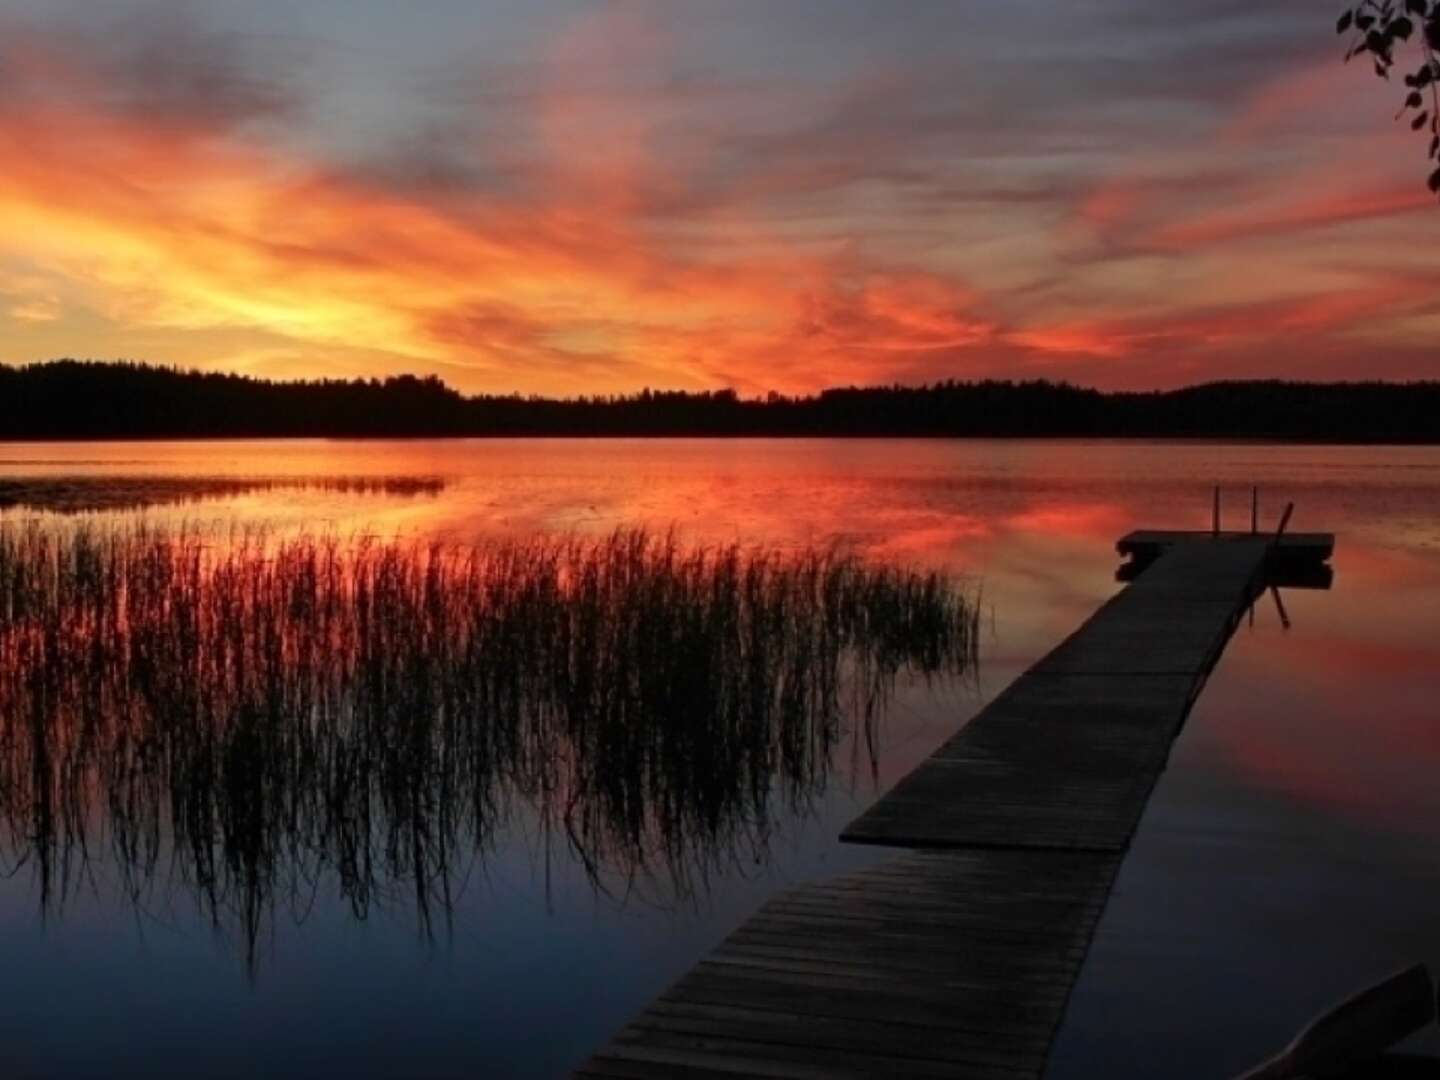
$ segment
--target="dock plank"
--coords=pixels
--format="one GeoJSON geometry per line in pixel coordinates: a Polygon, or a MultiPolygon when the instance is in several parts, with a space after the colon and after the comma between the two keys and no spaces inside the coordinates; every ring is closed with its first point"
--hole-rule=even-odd
{"type": "Polygon", "coordinates": [[[1111,855],[998,851],[915,853],[826,882],[801,886],[774,897],[581,1068],[581,1076],[632,1077],[631,1065],[667,1064],[678,1075],[808,1076],[813,1068],[828,1076],[938,1076],[1003,1080],[1038,1077],[1119,861],[1111,855]]]}
{"type": "MultiPolygon", "coordinates": [[[[609,1080],[860,1077],[941,1077],[1004,1080],[1038,1078],[1129,842],[1191,706],[1276,555],[1264,537],[1147,532],[1122,539],[1120,551],[1149,560],[1132,582],[846,829],[841,839],[915,849],[868,869],[791,889],[771,899],[581,1067],[577,1076],[609,1080]]],[[[1294,558],[1330,557],[1334,537],[1314,535],[1285,538],[1294,558]]]]}
{"type": "Polygon", "coordinates": [[[1165,552],[1144,574],[1110,601],[845,830],[841,839],[855,842],[926,848],[977,845],[1124,851],[1192,702],[1257,588],[1266,559],[1267,542],[1249,538],[1181,545],[1165,552]],[[1155,698],[1141,704],[1113,692],[1137,677],[1174,679],[1150,686],[1155,698]]]}
{"type": "MultiPolygon", "coordinates": [[[[1288,532],[1276,540],[1271,535],[1234,531],[1223,531],[1217,536],[1221,541],[1255,539],[1272,541],[1274,549],[1271,555],[1283,558],[1301,558],[1322,562],[1332,558],[1335,547],[1335,537],[1332,533],[1310,532],[1288,532]]],[[[1117,552],[1123,556],[1154,557],[1170,547],[1216,539],[1213,533],[1206,531],[1156,530],[1134,530],[1118,541],[1116,546],[1117,552]]]]}

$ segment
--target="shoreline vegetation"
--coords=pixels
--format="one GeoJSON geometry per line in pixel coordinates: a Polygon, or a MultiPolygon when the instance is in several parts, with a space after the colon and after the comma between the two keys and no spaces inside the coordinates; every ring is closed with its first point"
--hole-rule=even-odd
{"type": "Polygon", "coordinates": [[[285,477],[77,475],[0,478],[0,513],[13,509],[68,515],[141,510],[154,507],[181,506],[280,492],[322,492],[327,494],[417,499],[439,497],[448,481],[437,476],[339,476],[285,477]]]}
{"type": "Polygon", "coordinates": [[[137,364],[63,360],[17,367],[0,364],[0,440],[168,439],[299,437],[1038,437],[1190,438],[1355,443],[1440,444],[1440,381],[1315,383],[1272,381],[1214,382],[1171,391],[1106,392],[1053,382],[944,382],[917,387],[838,388],[803,397],[742,398],[734,392],[643,391],[629,396],[562,399],[490,395],[465,396],[433,377],[282,382],[137,364]]]}
{"type": "Polygon", "coordinates": [[[671,903],[702,895],[712,876],[754,872],[783,819],[809,813],[837,773],[855,783],[874,775],[876,735],[897,685],[966,683],[977,667],[978,597],[972,585],[943,574],[872,563],[833,547],[781,552],[739,545],[684,546],[671,534],[628,528],[600,538],[541,535],[467,545],[156,525],[142,519],[116,526],[0,522],[0,874],[28,874],[43,914],[58,915],[74,895],[107,886],[142,911],[189,899],[219,929],[236,933],[253,971],[257,938],[285,911],[301,918],[320,894],[341,896],[357,919],[379,908],[412,911],[423,936],[447,925],[456,897],[490,854],[518,836],[573,857],[597,891],[671,903]]]}

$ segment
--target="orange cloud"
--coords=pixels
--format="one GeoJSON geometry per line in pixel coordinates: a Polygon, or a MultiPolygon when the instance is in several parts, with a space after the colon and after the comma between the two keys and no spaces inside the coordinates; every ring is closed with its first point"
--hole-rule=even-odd
{"type": "Polygon", "coordinates": [[[1238,144],[1250,142],[1268,132],[1305,123],[1314,117],[1313,110],[1324,108],[1331,116],[1337,103],[1352,95],[1356,73],[1344,67],[1333,54],[1328,52],[1260,85],[1243,100],[1239,109],[1226,119],[1217,136],[1221,143],[1238,144]]]}
{"type": "Polygon", "coordinates": [[[1117,357],[1131,351],[1139,336],[1119,322],[1079,321],[1039,326],[1010,332],[1006,336],[1008,341],[1023,348],[1042,353],[1069,355],[1077,354],[1105,358],[1117,357]]]}
{"type": "Polygon", "coordinates": [[[1087,191],[1074,210],[1074,220],[1107,239],[1141,251],[1191,252],[1233,242],[1247,242],[1350,222],[1390,217],[1434,208],[1435,201],[1412,176],[1400,178],[1392,164],[1404,150],[1406,131],[1387,129],[1382,98],[1328,52],[1258,85],[1221,118],[1206,147],[1154,161],[1148,169],[1111,176],[1087,191]],[[1336,155],[1336,136],[1344,131],[1344,154],[1336,155]],[[1245,161],[1253,167],[1241,171],[1233,163],[1245,161]],[[1216,162],[1228,163],[1227,171],[1217,171],[1216,162]]]}
{"type": "MultiPolygon", "coordinates": [[[[892,116],[916,90],[904,71],[853,71],[829,98],[809,84],[743,91],[744,111],[763,114],[778,102],[827,114],[795,133],[767,122],[735,135],[703,89],[678,88],[674,101],[632,71],[667,71],[678,47],[660,9],[619,6],[585,11],[515,77],[495,152],[460,121],[455,143],[428,159],[343,168],[280,123],[297,104],[196,33],[140,65],[111,63],[90,44],[0,26],[0,315],[10,360],[62,354],[121,355],[287,376],[435,371],[463,389],[570,394],[637,390],[641,385],[807,391],[828,385],[994,375],[1101,373],[1123,366],[1138,383],[1162,379],[1161,351],[1246,348],[1279,331],[1316,335],[1423,303],[1414,292],[1357,268],[1358,291],[1318,279],[1292,284],[1276,299],[1273,266],[1216,257],[1216,277],[1264,286],[1241,302],[1191,281],[1171,289],[1125,259],[1161,262],[1330,224],[1400,214],[1425,204],[1424,190],[1377,186],[1340,170],[1293,197],[1293,176],[1267,173],[1219,185],[1172,162],[1150,174],[1122,169],[1077,200],[1074,176],[1041,183],[1022,154],[1012,200],[966,201],[964,183],[928,161],[968,112],[919,109],[913,147],[892,116]],[[1067,259],[1075,222],[1107,241],[1098,256],[1067,259]],[[170,72],[171,54],[204,59],[170,72]]],[[[1314,90],[1305,80],[1261,92],[1224,138],[1245,141],[1314,90]]]]}
{"type": "Polygon", "coordinates": [[[1158,227],[1145,238],[1150,245],[1171,250],[1189,250],[1234,240],[1252,240],[1278,233],[1285,233],[1361,220],[1386,217],[1423,211],[1433,213],[1436,200],[1418,185],[1411,184],[1378,190],[1295,196],[1291,192],[1278,193],[1262,205],[1214,211],[1186,221],[1158,227]]]}
{"type": "Polygon", "coordinates": [[[1106,183],[1094,189],[1084,197],[1077,211],[1080,220],[1090,226],[1103,229],[1133,216],[1144,197],[1140,184],[1134,180],[1106,183]]]}
{"type": "Polygon", "coordinates": [[[1243,347],[1282,339],[1292,347],[1321,333],[1372,322],[1378,313],[1392,313],[1432,302],[1437,282],[1432,275],[1416,278],[1379,273],[1371,282],[1325,293],[1204,310],[1181,310],[1159,315],[1055,323],[1006,333],[1006,341],[1041,354],[1080,355],[1105,359],[1127,358],[1140,354],[1192,352],[1229,347],[1243,347]]]}
{"type": "MultiPolygon", "coordinates": [[[[968,348],[989,337],[994,321],[972,313],[980,301],[973,291],[939,275],[864,266],[846,254],[807,254],[747,223],[734,229],[748,234],[724,259],[681,257],[648,227],[638,202],[653,170],[643,123],[616,128],[563,88],[543,96],[534,122],[556,146],[527,201],[499,201],[465,193],[445,201],[428,200],[308,162],[233,133],[176,120],[159,126],[103,106],[106,95],[89,73],[39,46],[12,50],[24,56],[23,74],[49,93],[0,104],[0,260],[23,262],[114,323],[211,340],[219,331],[255,328],[271,339],[260,351],[271,374],[312,374],[311,356],[350,357],[364,369],[387,355],[393,367],[440,371],[464,387],[561,393],[635,389],[644,384],[800,389],[834,381],[886,379],[889,365],[968,348]]],[[[582,34],[557,46],[561,64],[594,36],[582,34]]],[[[640,41],[624,27],[626,48],[662,48],[654,37],[640,41]]],[[[12,308],[12,318],[39,311],[31,304],[12,308]]],[[[724,216],[711,216],[709,227],[725,229],[724,216]]]]}
{"type": "Polygon", "coordinates": [[[994,322],[965,314],[977,301],[972,293],[938,277],[913,273],[905,275],[876,275],[855,288],[831,290],[827,295],[808,297],[803,332],[807,339],[822,341],[829,347],[849,347],[885,351],[918,351],[961,348],[985,341],[996,329],[994,322]]]}

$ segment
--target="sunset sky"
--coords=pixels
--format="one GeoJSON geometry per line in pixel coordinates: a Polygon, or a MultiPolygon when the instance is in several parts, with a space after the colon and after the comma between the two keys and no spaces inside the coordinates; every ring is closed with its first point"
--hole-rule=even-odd
{"type": "Polygon", "coordinates": [[[1225,377],[1440,377],[1440,208],[1425,189],[1424,141],[1392,118],[1403,95],[1359,65],[1341,66],[1335,4],[1316,0],[783,0],[425,0],[218,0],[133,4],[125,0],[0,0],[0,360],[15,363],[65,356],[136,359],[281,377],[434,373],[463,390],[577,394],[661,387],[804,391],[837,384],[989,377],[1061,378],[1108,387],[1169,386],[1225,377]]]}

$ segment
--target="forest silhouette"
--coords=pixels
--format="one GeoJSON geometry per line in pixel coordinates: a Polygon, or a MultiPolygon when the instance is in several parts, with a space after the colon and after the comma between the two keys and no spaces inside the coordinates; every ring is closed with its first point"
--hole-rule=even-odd
{"type": "Polygon", "coordinates": [[[746,399],[733,392],[646,391],[626,396],[555,398],[462,394],[433,376],[284,382],[139,364],[63,360],[18,367],[0,366],[0,439],[270,437],[569,436],[1181,437],[1350,442],[1440,443],[1440,382],[1291,382],[1275,380],[1214,382],[1171,391],[1107,392],[1050,381],[944,381],[924,386],[844,387],[808,396],[746,399]]]}

